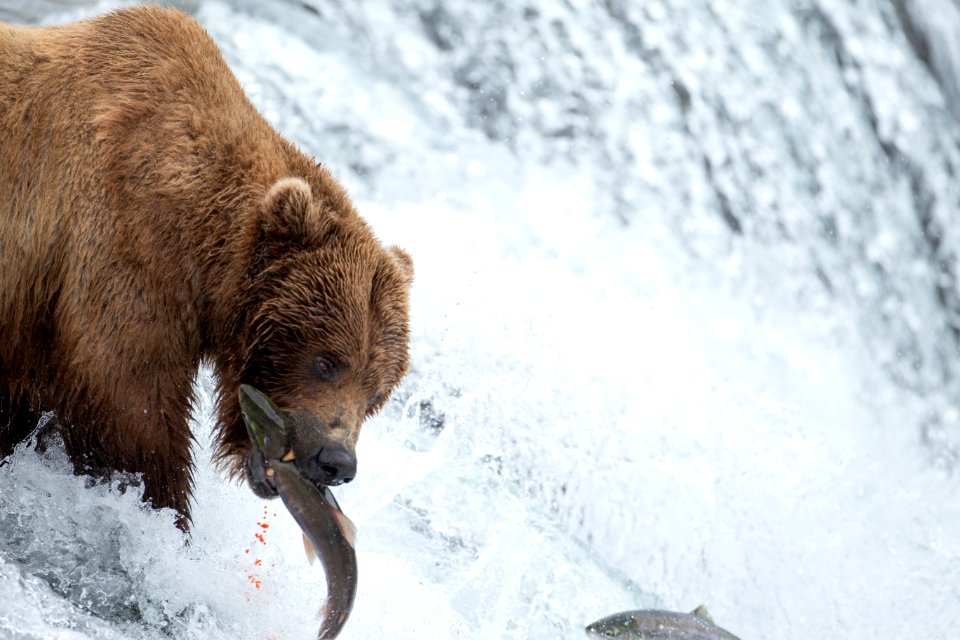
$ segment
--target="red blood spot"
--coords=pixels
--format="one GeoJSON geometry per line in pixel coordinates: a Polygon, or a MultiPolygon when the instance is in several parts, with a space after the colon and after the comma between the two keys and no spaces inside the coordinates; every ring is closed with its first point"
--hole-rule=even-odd
{"type": "Polygon", "coordinates": [[[245,554],[249,554],[250,553],[250,549],[249,548],[244,550],[245,554]]]}

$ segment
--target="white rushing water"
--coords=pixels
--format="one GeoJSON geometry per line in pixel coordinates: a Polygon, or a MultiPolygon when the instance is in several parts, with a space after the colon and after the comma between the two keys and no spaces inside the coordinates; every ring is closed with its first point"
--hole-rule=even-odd
{"type": "MultiPolygon", "coordinates": [[[[688,610],[705,601],[718,623],[743,638],[954,638],[960,625],[960,499],[956,359],[960,312],[956,290],[958,130],[935,78],[914,53],[891,2],[755,0],[736,3],[702,1],[473,3],[396,0],[390,3],[246,2],[183,3],[211,32],[253,100],[275,126],[337,171],[380,237],[414,255],[412,372],[384,411],[364,427],[358,479],[335,493],[358,527],[359,593],[343,638],[583,638],[583,625],[618,610],[647,607],[688,610]]],[[[210,465],[211,380],[205,369],[198,378],[195,520],[189,547],[167,513],[142,509],[136,491],[73,476],[61,449],[39,455],[25,445],[0,472],[0,638],[313,638],[324,587],[321,568],[306,564],[297,527],[279,502],[265,502],[219,476],[210,465]]],[[[52,23],[94,14],[119,3],[7,2],[0,19],[52,23]]],[[[951,0],[923,0],[922,16],[957,15],[951,0]]]]}

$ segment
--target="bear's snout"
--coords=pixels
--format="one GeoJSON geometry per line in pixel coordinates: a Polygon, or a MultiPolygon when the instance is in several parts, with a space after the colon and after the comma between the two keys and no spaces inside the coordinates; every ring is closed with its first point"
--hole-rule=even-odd
{"type": "Polygon", "coordinates": [[[362,415],[350,420],[345,419],[345,412],[338,410],[324,411],[302,408],[283,411],[289,431],[289,437],[295,464],[306,477],[317,486],[334,486],[353,481],[357,472],[357,459],[354,446],[362,423],[362,415]]]}
{"type": "Polygon", "coordinates": [[[314,455],[310,456],[303,465],[303,470],[311,481],[318,485],[326,485],[333,486],[347,483],[354,479],[357,469],[357,460],[354,453],[341,444],[329,441],[319,447],[314,455]]]}

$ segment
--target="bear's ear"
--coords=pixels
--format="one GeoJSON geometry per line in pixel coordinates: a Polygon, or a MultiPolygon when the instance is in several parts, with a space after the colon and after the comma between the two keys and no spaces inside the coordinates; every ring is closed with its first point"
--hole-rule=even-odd
{"type": "Polygon", "coordinates": [[[302,178],[288,177],[277,181],[267,192],[262,201],[255,222],[252,265],[252,273],[257,274],[279,257],[299,247],[308,247],[317,235],[318,221],[313,218],[317,215],[312,206],[312,195],[310,187],[302,178]]]}
{"type": "Polygon", "coordinates": [[[310,187],[302,178],[289,177],[278,180],[268,191],[262,204],[261,230],[263,240],[295,240],[309,236],[309,218],[312,195],[310,187]]]}
{"type": "Polygon", "coordinates": [[[392,255],[403,276],[405,281],[408,286],[412,283],[414,271],[413,262],[411,256],[405,250],[395,245],[388,248],[388,250],[392,255]]]}

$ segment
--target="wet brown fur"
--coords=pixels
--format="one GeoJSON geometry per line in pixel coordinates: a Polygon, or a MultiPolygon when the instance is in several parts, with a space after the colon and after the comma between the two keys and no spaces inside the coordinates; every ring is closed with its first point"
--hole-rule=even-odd
{"type": "Polygon", "coordinates": [[[193,377],[202,359],[212,363],[218,376],[218,462],[239,475],[249,448],[235,394],[241,380],[265,390],[282,406],[301,407],[317,415],[336,440],[354,444],[364,417],[377,410],[407,370],[407,295],[413,267],[405,252],[380,245],[334,177],[274,131],[250,104],[210,38],[194,20],[174,10],[141,7],[65,26],[42,28],[0,26],[0,458],[33,428],[41,411],[54,410],[77,470],[103,473],[113,469],[144,473],[145,497],[158,507],[172,507],[188,518],[191,472],[189,419],[193,377]],[[316,354],[335,360],[340,374],[335,381],[317,379],[313,366],[316,354]]]}

